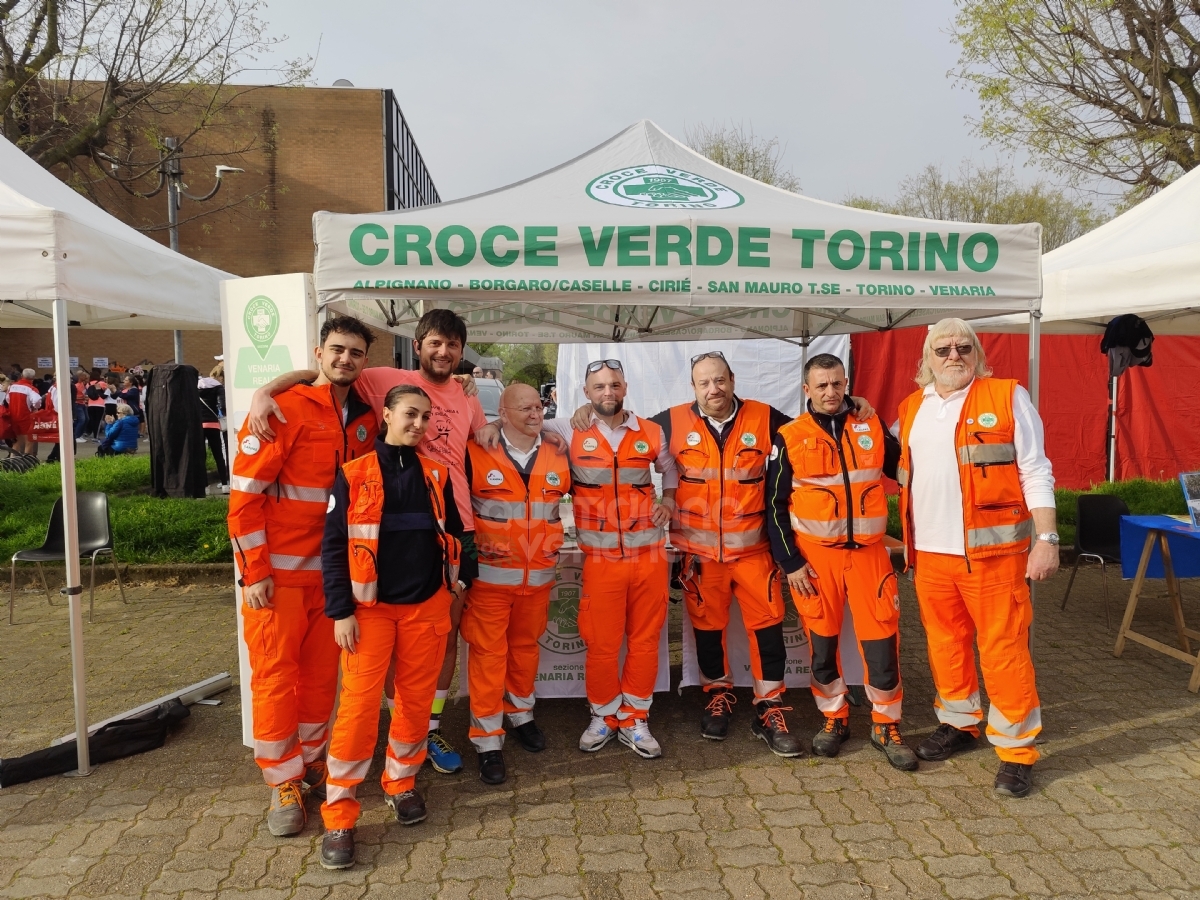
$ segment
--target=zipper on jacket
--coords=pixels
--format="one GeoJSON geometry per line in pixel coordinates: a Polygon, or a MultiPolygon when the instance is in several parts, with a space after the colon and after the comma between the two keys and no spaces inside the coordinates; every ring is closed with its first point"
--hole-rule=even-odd
{"type": "MultiPolygon", "coordinates": [[[[854,528],[852,494],[852,489],[843,448],[843,441],[839,440],[836,444],[847,502],[847,509],[846,518],[848,539],[845,547],[851,549],[861,547],[854,539],[854,528]]],[[[845,438],[847,433],[844,427],[841,435],[845,438]]],[[[854,458],[853,449],[851,449],[852,458],[854,458]]]]}
{"type": "Polygon", "coordinates": [[[613,452],[613,486],[615,515],[618,540],[618,545],[620,548],[622,557],[626,556],[623,538],[623,530],[621,522],[621,515],[619,503],[619,493],[620,489],[619,480],[619,450],[613,452]]]}
{"type": "Polygon", "coordinates": [[[865,502],[867,497],[872,490],[880,489],[880,485],[877,483],[867,488],[863,493],[860,499],[860,514],[865,518],[865,502]]]}

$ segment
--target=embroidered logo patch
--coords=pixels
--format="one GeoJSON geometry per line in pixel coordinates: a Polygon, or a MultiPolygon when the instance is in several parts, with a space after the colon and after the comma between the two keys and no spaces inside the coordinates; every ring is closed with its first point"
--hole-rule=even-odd
{"type": "Polygon", "coordinates": [[[873,439],[867,435],[862,435],[857,440],[857,444],[864,450],[871,450],[874,445],[873,439]]]}
{"type": "Polygon", "coordinates": [[[258,438],[252,435],[248,435],[240,442],[240,451],[247,455],[256,455],[262,447],[258,438]]]}
{"type": "Polygon", "coordinates": [[[746,447],[754,447],[757,442],[756,436],[753,433],[747,432],[742,434],[741,441],[746,447]]]}
{"type": "Polygon", "coordinates": [[[985,412],[979,416],[979,423],[982,427],[989,428],[995,427],[998,422],[998,417],[993,412],[985,412]]]}
{"type": "Polygon", "coordinates": [[[503,483],[504,478],[502,473],[497,469],[492,469],[487,473],[486,478],[488,485],[497,486],[503,483]]]}
{"type": "Polygon", "coordinates": [[[590,437],[583,440],[582,445],[584,451],[590,452],[596,450],[598,443],[596,439],[590,437]]]}
{"type": "Polygon", "coordinates": [[[695,446],[699,445],[701,441],[701,437],[699,433],[695,431],[691,431],[686,438],[686,443],[690,446],[695,446]]]}
{"type": "Polygon", "coordinates": [[[357,439],[361,442],[366,441],[368,435],[369,434],[364,424],[360,424],[357,429],[356,432],[357,439]]]}
{"type": "Polygon", "coordinates": [[[559,473],[551,471],[546,476],[546,481],[548,485],[556,487],[561,485],[561,478],[559,473]]]}
{"type": "Polygon", "coordinates": [[[634,448],[637,453],[647,453],[649,449],[649,446],[647,442],[639,440],[634,443],[634,448]]]}

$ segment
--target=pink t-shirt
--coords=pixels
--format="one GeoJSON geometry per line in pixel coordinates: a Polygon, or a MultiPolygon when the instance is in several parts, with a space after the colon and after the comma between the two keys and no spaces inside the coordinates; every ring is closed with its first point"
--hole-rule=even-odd
{"type": "Polygon", "coordinates": [[[432,401],[432,411],[428,429],[419,448],[420,452],[449,468],[455,498],[465,530],[474,531],[470,492],[465,475],[465,461],[466,445],[472,433],[488,423],[477,397],[466,397],[460,384],[452,378],[440,385],[429,381],[420,370],[406,370],[387,367],[372,367],[364,370],[355,383],[355,389],[359,396],[376,411],[380,418],[380,430],[384,429],[381,415],[386,395],[391,388],[401,384],[414,384],[426,391],[432,401]]]}

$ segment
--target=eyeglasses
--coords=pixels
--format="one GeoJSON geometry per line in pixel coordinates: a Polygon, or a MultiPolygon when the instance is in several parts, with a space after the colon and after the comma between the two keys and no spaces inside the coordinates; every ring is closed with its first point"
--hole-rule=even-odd
{"type": "Polygon", "coordinates": [[[944,347],[932,348],[935,355],[940,358],[947,358],[952,350],[956,350],[959,357],[965,357],[971,354],[974,350],[974,344],[960,344],[944,347]]]}
{"type": "Polygon", "coordinates": [[[533,406],[512,407],[506,406],[504,408],[510,411],[523,415],[529,415],[535,413],[540,415],[544,413],[545,407],[541,404],[533,406]]]}
{"type": "Polygon", "coordinates": [[[722,352],[720,351],[710,351],[692,356],[691,358],[690,365],[694,368],[697,363],[708,358],[719,358],[728,365],[727,361],[722,352]]]}
{"type": "Polygon", "coordinates": [[[587,375],[593,374],[606,367],[615,370],[623,372],[623,367],[621,361],[616,359],[605,359],[592,362],[587,365],[586,370],[587,375]]]}

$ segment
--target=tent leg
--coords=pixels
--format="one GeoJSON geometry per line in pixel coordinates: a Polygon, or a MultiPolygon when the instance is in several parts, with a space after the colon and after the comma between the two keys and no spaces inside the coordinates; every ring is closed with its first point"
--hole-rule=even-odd
{"type": "Polygon", "coordinates": [[[1118,378],[1113,376],[1110,380],[1111,384],[1110,410],[1108,434],[1107,461],[1107,481],[1115,482],[1116,444],[1116,425],[1118,394],[1118,378]]]}
{"type": "MultiPolygon", "coordinates": [[[[75,471],[75,441],[67,439],[60,441],[60,463],[63,505],[63,517],[65,556],[65,586],[62,591],[69,597],[70,644],[76,733],[87,735],[87,711],[81,599],[80,559],[78,533],[78,516],[75,471]]],[[[69,362],[68,319],[65,300],[60,297],[53,302],[54,345],[57,384],[72,385],[69,362]]],[[[80,739],[77,743],[77,775],[85,776],[91,773],[89,741],[80,739]]],[[[73,434],[73,403],[61,403],[58,412],[60,437],[73,434]]]]}
{"type": "MultiPolygon", "coordinates": [[[[1039,308],[1030,311],[1029,332],[1029,393],[1035,410],[1039,409],[1040,385],[1040,325],[1041,313],[1039,300],[1039,308]]],[[[1037,582],[1030,580],[1029,585],[1031,608],[1034,614],[1033,618],[1030,624],[1028,636],[1031,660],[1034,656],[1034,631],[1036,626],[1037,582]]]]}

